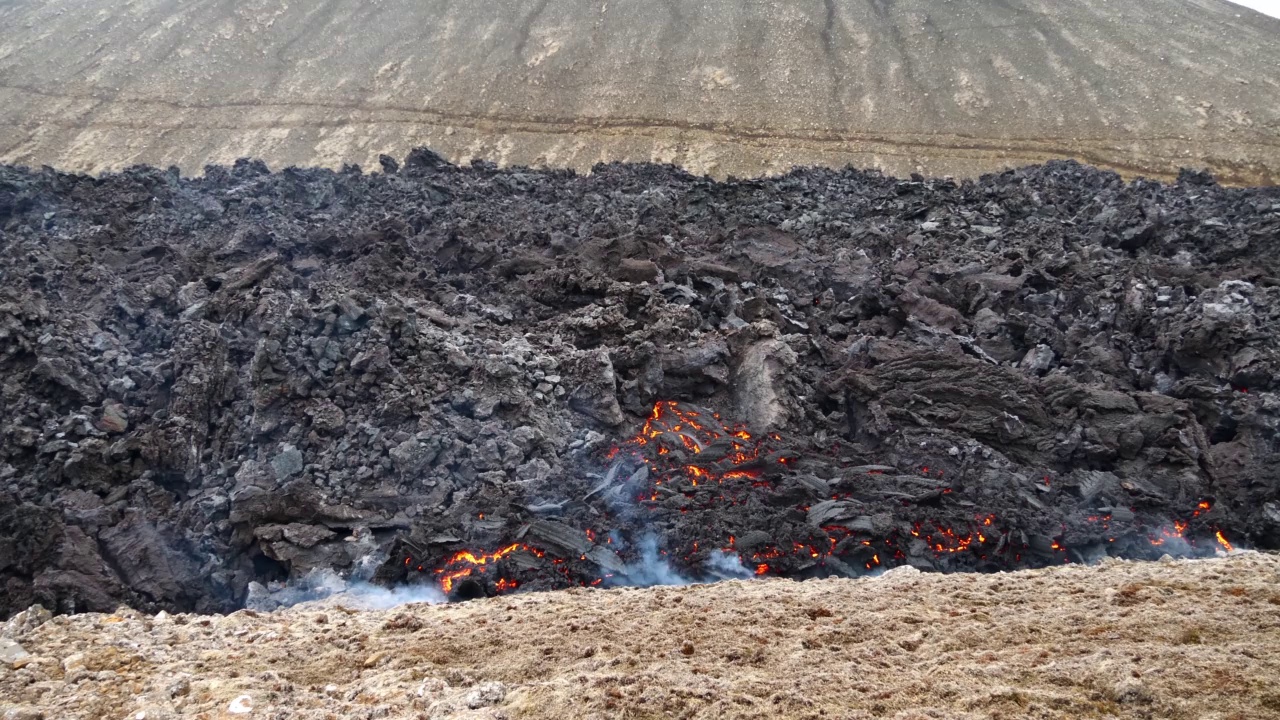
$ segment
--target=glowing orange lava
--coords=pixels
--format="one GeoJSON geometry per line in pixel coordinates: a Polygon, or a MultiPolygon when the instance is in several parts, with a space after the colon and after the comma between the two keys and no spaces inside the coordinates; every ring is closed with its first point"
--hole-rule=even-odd
{"type": "MultiPolygon", "coordinates": [[[[608,457],[616,460],[609,476],[627,484],[631,499],[652,510],[688,513],[720,504],[740,505],[759,500],[755,493],[771,494],[767,502],[781,505],[779,498],[801,513],[809,513],[812,507],[801,499],[793,500],[777,482],[791,475],[799,456],[779,444],[784,440],[778,433],[758,434],[740,424],[729,424],[717,414],[673,401],[656,402],[638,433],[609,450],[608,457]]],[[[739,552],[733,534],[721,551],[735,554],[755,575],[824,572],[848,573],[851,567],[875,568],[896,565],[923,551],[939,558],[970,552],[974,564],[1001,556],[1017,565],[1030,546],[1016,524],[984,512],[956,516],[953,509],[937,519],[923,519],[873,538],[864,526],[822,525],[819,532],[779,540],[781,545],[758,545],[739,552]]],[[[517,589],[521,583],[494,566],[519,549],[543,558],[545,553],[517,542],[490,552],[461,550],[446,558],[434,572],[443,590],[451,594],[461,579],[482,576],[499,593],[517,589]]],[[[1139,522],[1135,534],[1157,547],[1179,538],[1194,546],[1193,523],[1204,534],[1212,500],[1201,500],[1187,518],[1155,532],[1139,522]]],[[[584,575],[577,563],[589,562],[586,553],[552,558],[540,569],[562,574],[572,584],[597,587],[609,576],[584,575]]],[[[676,554],[691,566],[706,558],[706,552],[721,543],[718,528],[716,540],[704,535],[676,554]]],[[[1065,523],[1049,544],[1057,559],[1071,562],[1066,543],[1068,527],[1065,523]]],[[[831,500],[864,503],[856,489],[835,486],[831,500]]],[[[615,542],[606,528],[582,530],[591,544],[615,542]]],[[[1109,514],[1085,517],[1106,534],[1120,535],[1110,527],[1114,518],[1109,514]]],[[[1231,552],[1233,545],[1211,524],[1219,546],[1231,552]]],[[[942,477],[942,469],[919,468],[923,475],[942,477]]],[[[1045,475],[1042,482],[1049,488],[1052,478],[1045,475]]],[[[414,565],[412,558],[405,558],[406,569],[414,565]]],[[[880,475],[885,471],[872,469],[867,475],[880,475]]]]}
{"type": "MultiPolygon", "coordinates": [[[[451,593],[457,580],[470,576],[474,573],[483,573],[488,567],[518,550],[525,549],[540,557],[542,553],[522,544],[517,543],[509,545],[491,553],[478,553],[468,550],[459,551],[449,557],[435,573],[439,576],[439,583],[446,594],[451,593]]],[[[498,583],[498,590],[515,589],[516,582],[500,579],[498,583]]]]}
{"type": "MultiPolygon", "coordinates": [[[[1178,539],[1185,539],[1185,534],[1191,523],[1186,520],[1174,520],[1172,530],[1165,528],[1160,530],[1159,536],[1152,536],[1148,537],[1150,544],[1157,547],[1162,546],[1169,540],[1178,539]]],[[[1192,514],[1193,519],[1209,511],[1212,507],[1212,503],[1207,500],[1201,500],[1192,514]]],[[[1110,520],[1109,514],[1105,519],[1110,520]]]]}
{"type": "MultiPolygon", "coordinates": [[[[746,480],[763,482],[765,442],[782,440],[775,432],[763,437],[754,436],[745,426],[725,424],[718,414],[699,411],[674,401],[662,401],[655,404],[638,433],[612,449],[606,456],[611,459],[626,451],[649,468],[653,487],[665,484],[675,491],[690,495],[690,488],[700,488],[714,484],[723,486],[727,481],[746,480]],[[645,452],[653,445],[653,453],[645,452]]],[[[636,497],[642,502],[657,503],[662,498],[656,491],[651,490],[636,497]]],[[[780,467],[796,461],[794,455],[776,459],[780,467]]]]}

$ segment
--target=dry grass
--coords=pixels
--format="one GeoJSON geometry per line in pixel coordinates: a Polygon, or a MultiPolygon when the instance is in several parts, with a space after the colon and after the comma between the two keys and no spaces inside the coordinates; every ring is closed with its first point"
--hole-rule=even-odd
{"type": "Polygon", "coordinates": [[[1075,567],[1009,574],[940,576],[898,571],[874,580],[762,581],[675,588],[592,590],[504,597],[443,607],[410,606],[383,612],[352,611],[334,606],[222,617],[151,618],[127,612],[56,619],[17,639],[34,655],[21,669],[0,668],[0,716],[78,718],[260,717],[265,718],[1028,718],[1280,718],[1280,613],[1275,612],[1280,557],[1240,553],[1228,559],[1075,567]],[[248,716],[227,713],[230,701],[247,694],[254,709],[248,716]]]}

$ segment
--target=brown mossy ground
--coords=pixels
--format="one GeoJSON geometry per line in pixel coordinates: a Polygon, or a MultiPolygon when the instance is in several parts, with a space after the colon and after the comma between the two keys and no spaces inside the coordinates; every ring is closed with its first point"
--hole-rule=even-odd
{"type": "Polygon", "coordinates": [[[1244,552],[1224,559],[1151,563],[1116,562],[1004,574],[923,574],[901,569],[871,580],[729,582],[713,585],[525,594],[445,606],[410,605],[387,611],[355,611],[330,603],[265,614],[149,616],[128,612],[57,617],[32,630],[8,630],[32,655],[0,671],[0,717],[163,719],[167,717],[370,718],[667,718],[1210,718],[1250,720],[1280,716],[1280,556],[1244,552]],[[229,710],[239,697],[250,713],[234,716],[229,710]]]}

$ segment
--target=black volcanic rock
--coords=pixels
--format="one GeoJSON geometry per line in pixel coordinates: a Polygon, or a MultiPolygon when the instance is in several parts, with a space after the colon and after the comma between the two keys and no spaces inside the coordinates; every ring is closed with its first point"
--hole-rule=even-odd
{"type": "Polygon", "coordinates": [[[1174,185],[1135,181],[1065,162],[966,181],[893,179],[874,173],[804,169],[773,179],[718,183],[663,166],[600,165],[593,174],[452,166],[425,150],[379,174],[290,169],[274,173],[248,160],[189,179],[143,166],[100,178],[0,167],[0,617],[38,601],[64,612],[115,608],[227,610],[241,605],[252,581],[267,585],[325,567],[386,582],[432,582],[461,569],[471,593],[623,581],[640,564],[702,578],[717,551],[739,556],[747,571],[801,577],[907,564],[935,570],[988,570],[1126,555],[1213,551],[1220,543],[1280,547],[1280,334],[1280,190],[1223,188],[1191,172],[1174,185]]]}

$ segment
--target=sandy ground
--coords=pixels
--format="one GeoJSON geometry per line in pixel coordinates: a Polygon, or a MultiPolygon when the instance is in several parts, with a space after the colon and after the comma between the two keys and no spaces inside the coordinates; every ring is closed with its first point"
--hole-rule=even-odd
{"type": "Polygon", "coordinates": [[[929,575],[902,568],[875,579],[796,582],[775,580],[646,589],[586,590],[511,596],[444,606],[411,605],[384,611],[358,611],[332,605],[261,614],[243,611],[227,616],[145,616],[128,611],[54,618],[35,627],[30,613],[10,621],[4,631],[31,654],[0,667],[0,717],[10,720],[37,718],[534,718],[1179,718],[1251,720],[1280,717],[1280,556],[1238,552],[1228,559],[1150,563],[1121,562],[994,575],[929,575]]]}

